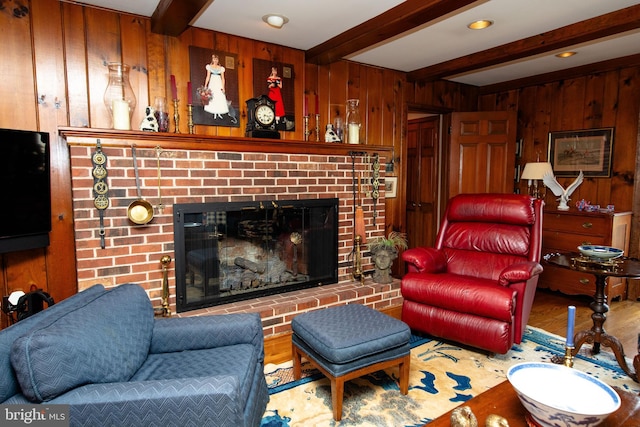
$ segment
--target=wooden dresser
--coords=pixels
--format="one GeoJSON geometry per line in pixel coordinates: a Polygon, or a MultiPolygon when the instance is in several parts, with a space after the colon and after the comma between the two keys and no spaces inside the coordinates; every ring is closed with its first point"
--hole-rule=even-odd
{"type": "MultiPolygon", "coordinates": [[[[577,252],[577,246],[585,244],[603,245],[612,246],[624,250],[628,255],[632,212],[602,213],[581,212],[574,208],[567,211],[559,211],[552,208],[544,211],[543,226],[542,256],[549,253],[562,252],[577,252]]],[[[538,287],[547,288],[571,295],[593,295],[595,291],[595,279],[593,275],[564,269],[543,262],[544,270],[539,280],[538,287]]],[[[625,299],[627,295],[627,279],[615,278],[609,278],[606,291],[608,301],[618,297],[625,299]]]]}

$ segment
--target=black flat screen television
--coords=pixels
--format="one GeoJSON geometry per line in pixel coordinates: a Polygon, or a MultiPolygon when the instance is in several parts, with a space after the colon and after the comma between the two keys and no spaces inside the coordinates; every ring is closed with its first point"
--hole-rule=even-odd
{"type": "Polygon", "coordinates": [[[2,203],[0,210],[0,253],[13,252],[49,246],[49,233],[51,229],[50,161],[49,156],[49,134],[44,132],[4,129],[0,129],[0,181],[2,185],[1,195],[2,203]]]}

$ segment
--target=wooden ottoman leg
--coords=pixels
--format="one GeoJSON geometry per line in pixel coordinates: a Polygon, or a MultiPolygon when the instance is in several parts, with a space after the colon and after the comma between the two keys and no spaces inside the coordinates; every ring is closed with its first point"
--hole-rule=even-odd
{"type": "Polygon", "coordinates": [[[408,394],[409,379],[410,367],[410,355],[406,355],[402,360],[399,365],[399,385],[401,393],[405,395],[408,394]]]}
{"type": "Polygon", "coordinates": [[[292,348],[293,370],[293,375],[295,380],[299,380],[301,377],[301,354],[299,350],[295,344],[292,344],[292,348]]]}
{"type": "Polygon", "coordinates": [[[344,377],[339,377],[335,378],[330,376],[331,384],[332,404],[333,412],[333,416],[335,421],[340,421],[342,416],[342,411],[344,391],[344,377]]]}
{"type": "Polygon", "coordinates": [[[408,394],[409,384],[410,354],[396,356],[397,352],[403,352],[407,349],[410,337],[410,330],[407,325],[373,309],[359,304],[350,304],[301,314],[292,320],[292,337],[300,346],[292,345],[293,367],[293,375],[296,380],[301,377],[301,360],[302,356],[330,380],[333,417],[336,422],[342,419],[344,391],[344,382],[383,369],[399,367],[399,388],[403,395],[408,394]],[[350,340],[362,347],[354,348],[352,344],[347,344],[349,351],[345,354],[345,346],[350,340]],[[368,365],[361,360],[354,358],[368,356],[368,365]],[[370,328],[372,318],[378,326],[370,328]],[[311,350],[312,356],[306,352],[307,344],[311,350]],[[336,378],[332,372],[343,373],[336,378]],[[393,334],[393,342],[387,338],[393,334]],[[339,335],[340,339],[332,338],[339,335]],[[363,354],[353,354],[359,351],[363,354]]]}

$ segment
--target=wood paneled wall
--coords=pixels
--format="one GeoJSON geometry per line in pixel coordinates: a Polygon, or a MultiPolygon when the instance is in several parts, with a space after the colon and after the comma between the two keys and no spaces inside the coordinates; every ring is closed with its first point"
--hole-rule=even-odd
{"type": "MultiPolygon", "coordinates": [[[[5,46],[0,63],[0,127],[17,129],[46,131],[52,134],[51,158],[52,176],[52,221],[51,246],[46,250],[33,250],[6,254],[1,257],[2,271],[0,278],[0,288],[4,295],[14,290],[28,291],[31,285],[49,290],[58,288],[62,291],[52,294],[56,300],[71,294],[76,282],[73,240],[73,220],[71,207],[68,150],[55,136],[57,127],[68,123],[67,81],[74,75],[65,76],[62,13],[61,3],[43,0],[28,2],[29,13],[24,16],[15,16],[7,10],[0,14],[0,41],[5,46]]],[[[2,200],[2,209],[29,208],[12,206],[10,200],[2,200]]],[[[4,325],[6,316],[1,316],[4,325]]]]}
{"type": "MultiPolygon", "coordinates": [[[[134,125],[141,121],[143,108],[159,96],[170,97],[169,76],[175,74],[180,98],[186,99],[186,84],[189,79],[189,45],[237,53],[241,100],[251,98],[253,58],[289,63],[295,68],[296,116],[301,117],[304,95],[319,97],[322,128],[338,114],[343,115],[346,98],[360,98],[366,145],[393,146],[394,170],[386,175],[399,176],[399,197],[386,201],[386,230],[406,228],[403,191],[406,180],[404,166],[407,104],[461,111],[518,109],[525,145],[524,162],[534,159],[537,151],[546,152],[547,131],[599,126],[616,126],[614,178],[587,180],[576,196],[603,204],[614,203],[618,209],[631,209],[639,94],[638,69],[624,69],[616,72],[482,96],[479,101],[477,88],[444,81],[425,84],[407,83],[405,73],[343,61],[326,66],[305,64],[303,51],[192,27],[177,38],[150,33],[150,19],[56,0],[29,0],[29,14],[19,17],[0,12],[0,42],[3,47],[0,63],[0,127],[44,131],[53,135],[52,157],[53,229],[48,250],[25,251],[1,256],[0,292],[5,293],[34,284],[49,291],[57,301],[76,292],[71,183],[68,149],[64,141],[55,137],[60,126],[105,128],[109,126],[109,117],[102,99],[107,83],[107,62],[118,61],[132,65],[131,82],[137,97],[138,106],[132,121],[134,125]]],[[[240,105],[240,128],[197,126],[196,133],[217,136],[243,136],[246,119],[245,107],[240,105]]],[[[283,140],[303,140],[302,125],[294,132],[282,132],[283,140]]],[[[181,132],[187,133],[185,101],[180,104],[181,132]]],[[[3,209],[10,205],[9,201],[3,201],[3,209]]]]}
{"type": "MultiPolygon", "coordinates": [[[[614,127],[612,173],[610,178],[587,177],[573,194],[571,205],[577,201],[583,199],[602,206],[613,204],[617,211],[633,211],[638,209],[634,205],[635,177],[637,169],[640,103],[640,66],[605,72],[502,92],[482,95],[478,99],[478,110],[512,110],[518,112],[518,137],[524,140],[523,155],[518,161],[523,164],[537,160],[538,154],[541,161],[548,159],[548,132],[595,128],[614,127]]],[[[632,227],[631,254],[638,256],[638,221],[634,219],[632,227]]],[[[548,192],[545,201],[547,205],[556,206],[557,202],[552,193],[548,192]]],[[[559,182],[566,187],[575,178],[558,178],[559,182]]],[[[522,181],[519,185],[521,192],[526,192],[526,182],[522,181]]]]}
{"type": "MultiPolygon", "coordinates": [[[[4,295],[14,290],[27,290],[31,284],[48,290],[57,301],[76,292],[77,281],[74,248],[70,165],[67,145],[57,135],[59,126],[103,128],[110,126],[110,119],[103,102],[103,94],[107,84],[107,62],[124,62],[131,66],[130,80],[137,98],[137,108],[131,123],[135,126],[142,118],[143,109],[158,96],[170,97],[169,76],[175,74],[180,98],[180,131],[186,134],[186,85],[189,78],[189,45],[237,53],[241,100],[252,98],[252,59],[256,58],[293,64],[295,70],[296,116],[302,117],[304,95],[318,96],[321,116],[321,140],[324,135],[324,125],[338,114],[344,115],[345,99],[360,98],[366,144],[392,146],[396,160],[393,174],[404,179],[401,161],[402,144],[406,119],[406,94],[412,92],[403,73],[344,61],[321,67],[305,64],[303,51],[192,27],[177,38],[150,33],[150,19],[56,0],[32,0],[27,2],[29,13],[18,18],[9,13],[0,13],[0,39],[3,49],[0,65],[0,127],[46,131],[53,135],[52,158],[53,229],[48,250],[25,251],[1,256],[0,292],[4,295]]],[[[417,93],[430,93],[438,104],[457,107],[458,85],[447,83],[420,88],[417,93]]],[[[243,136],[246,119],[245,105],[240,105],[240,128],[197,126],[196,133],[215,136],[243,136]]],[[[405,225],[398,198],[387,201],[387,229],[401,229],[405,225]]],[[[293,132],[282,132],[283,140],[303,140],[302,125],[293,132]]]]}

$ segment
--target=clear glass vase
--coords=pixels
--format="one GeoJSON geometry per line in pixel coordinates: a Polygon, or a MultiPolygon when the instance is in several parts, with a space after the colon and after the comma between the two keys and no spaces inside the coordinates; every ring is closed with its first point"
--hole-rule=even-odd
{"type": "Polygon", "coordinates": [[[154,114],[156,119],[158,123],[158,132],[168,132],[169,128],[169,116],[165,98],[163,97],[155,97],[155,110],[154,114]]]}
{"type": "Polygon", "coordinates": [[[359,110],[359,99],[348,99],[346,102],[346,132],[347,142],[350,144],[360,144],[360,136],[361,120],[359,110]]]}
{"type": "Polygon", "coordinates": [[[339,142],[344,142],[344,131],[343,120],[341,116],[337,115],[334,119],[333,123],[334,131],[339,140],[339,142]]]}
{"type": "Polygon", "coordinates": [[[104,102],[112,118],[112,128],[120,130],[131,130],[131,119],[136,106],[136,98],[129,80],[129,72],[130,68],[128,65],[120,63],[108,63],[109,79],[107,87],[104,94],[104,102]]]}

